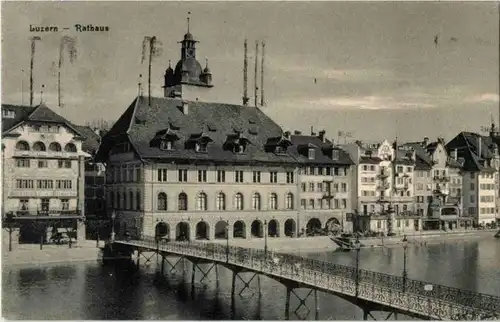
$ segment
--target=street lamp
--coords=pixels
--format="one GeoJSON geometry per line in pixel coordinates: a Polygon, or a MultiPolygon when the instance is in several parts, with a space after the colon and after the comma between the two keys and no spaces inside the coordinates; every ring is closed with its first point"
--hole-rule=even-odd
{"type": "Polygon", "coordinates": [[[265,220],[264,223],[264,235],[265,241],[264,252],[266,257],[267,255],[267,249],[268,251],[267,241],[268,229],[267,227],[268,223],[267,225],[267,220],[265,220]]]}
{"type": "Polygon", "coordinates": [[[406,235],[404,235],[402,240],[404,252],[404,256],[403,277],[403,291],[404,293],[406,289],[407,271],[407,251],[408,243],[406,235]]]}
{"type": "Polygon", "coordinates": [[[229,222],[227,219],[226,224],[226,263],[228,263],[229,259],[229,222]]]}
{"type": "Polygon", "coordinates": [[[356,234],[355,246],[356,254],[356,278],[355,283],[356,281],[355,295],[357,299],[359,295],[359,261],[360,245],[359,236],[360,235],[356,234]]]}
{"type": "Polygon", "coordinates": [[[112,242],[116,241],[115,240],[115,222],[116,214],[115,210],[113,210],[111,215],[112,223],[111,241],[112,242]]]}

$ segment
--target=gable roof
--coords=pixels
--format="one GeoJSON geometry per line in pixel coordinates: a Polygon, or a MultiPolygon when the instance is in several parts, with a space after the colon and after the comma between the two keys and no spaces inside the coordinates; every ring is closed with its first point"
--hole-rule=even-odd
{"type": "Polygon", "coordinates": [[[464,159],[463,169],[467,171],[494,171],[494,168],[487,163],[488,160],[494,157],[493,152],[493,147],[497,145],[498,138],[489,136],[483,136],[479,134],[471,132],[461,132],[446,145],[446,148],[448,152],[455,150],[457,151],[457,156],[464,159]]]}
{"type": "Polygon", "coordinates": [[[129,141],[138,156],[143,159],[174,160],[228,162],[255,162],[296,163],[293,157],[264,151],[264,146],[269,138],[282,135],[282,129],[257,107],[206,102],[188,101],[172,98],[151,98],[151,108],[146,97],[137,97],[124,112],[103,139],[97,156],[98,160],[104,161],[113,145],[119,140],[129,141]],[[175,128],[179,139],[175,144],[175,149],[167,151],[151,144],[157,133],[168,128],[175,128]],[[247,145],[245,152],[241,154],[237,154],[224,148],[224,144],[229,135],[236,135],[239,131],[252,142],[247,145]],[[207,151],[202,153],[194,151],[185,145],[186,141],[194,134],[204,133],[213,141],[207,145],[207,151]],[[187,114],[182,113],[182,106],[183,102],[187,103],[187,114]]]}
{"type": "Polygon", "coordinates": [[[84,136],[84,140],[82,144],[82,149],[86,152],[93,154],[97,152],[98,149],[100,144],[101,138],[97,133],[88,126],[73,125],[74,128],[80,133],[84,136]]]}
{"type": "Polygon", "coordinates": [[[3,109],[14,111],[15,115],[14,119],[4,118],[2,114],[2,133],[6,133],[18,125],[24,122],[29,121],[50,123],[63,124],[67,126],[73,130],[77,135],[81,136],[81,133],[75,128],[73,124],[63,117],[53,111],[49,108],[43,103],[35,107],[18,105],[2,104],[2,111],[3,109]]]}

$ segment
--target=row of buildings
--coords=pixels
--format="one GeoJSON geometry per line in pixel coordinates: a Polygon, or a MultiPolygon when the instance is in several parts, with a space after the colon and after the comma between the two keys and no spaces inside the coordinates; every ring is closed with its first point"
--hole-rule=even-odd
{"type": "Polygon", "coordinates": [[[387,232],[411,232],[424,229],[453,229],[458,226],[487,224],[498,220],[499,192],[498,182],[499,160],[498,143],[500,138],[493,125],[489,137],[464,131],[446,144],[444,140],[403,143],[392,140],[369,144],[359,141],[341,145],[327,138],[325,131],[306,133],[285,131],[256,106],[223,104],[210,101],[212,74],[207,65],[203,70],[196,58],[196,39],[188,32],[182,41],[181,57],[174,70],[169,66],[165,73],[164,98],[137,96],[103,138],[90,128],[74,125],[43,104],[36,107],[2,105],[3,215],[8,213],[33,227],[41,217],[55,230],[59,224],[69,226],[83,237],[86,218],[113,214],[115,229],[120,234],[127,232],[135,236],[156,235],[177,239],[240,237],[295,236],[325,229],[364,230],[387,232]]]}

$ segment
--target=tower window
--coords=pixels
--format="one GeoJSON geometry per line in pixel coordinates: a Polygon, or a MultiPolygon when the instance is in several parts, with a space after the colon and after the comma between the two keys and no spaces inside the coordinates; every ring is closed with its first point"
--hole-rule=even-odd
{"type": "Polygon", "coordinates": [[[207,144],[203,143],[197,143],[195,147],[196,152],[207,152],[207,144]]]}
{"type": "Polygon", "coordinates": [[[244,153],[245,151],[245,147],[242,145],[236,145],[234,149],[234,152],[240,154],[244,153]]]}

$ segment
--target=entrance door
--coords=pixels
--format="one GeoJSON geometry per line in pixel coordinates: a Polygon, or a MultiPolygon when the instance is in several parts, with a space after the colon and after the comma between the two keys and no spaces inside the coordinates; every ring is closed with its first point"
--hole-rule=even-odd
{"type": "Polygon", "coordinates": [[[44,212],[48,212],[50,208],[50,199],[46,198],[42,198],[44,199],[41,199],[41,210],[44,212]]]}

